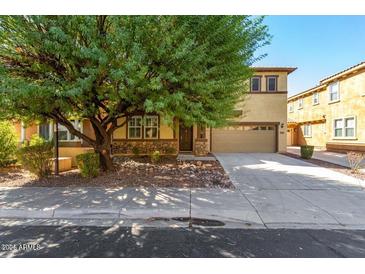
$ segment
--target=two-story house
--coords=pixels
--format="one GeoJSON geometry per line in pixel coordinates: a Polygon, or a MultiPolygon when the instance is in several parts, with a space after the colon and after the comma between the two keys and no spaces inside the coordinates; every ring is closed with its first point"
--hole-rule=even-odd
{"type": "Polygon", "coordinates": [[[287,141],[288,145],[311,145],[332,151],[365,151],[365,62],[356,65],[321,80],[318,86],[317,86],[288,98],[288,130],[287,141]]]}
{"type": "MultiPolygon", "coordinates": [[[[254,75],[250,81],[250,90],[236,106],[236,115],[226,128],[207,128],[203,126],[195,125],[191,127],[186,127],[176,119],[172,127],[164,124],[162,117],[152,114],[142,114],[120,119],[119,123],[127,122],[122,126],[113,133],[112,150],[114,155],[122,155],[135,153],[148,154],[156,150],[164,154],[174,154],[180,152],[189,152],[201,155],[210,152],[285,152],[286,148],[287,113],[286,109],[287,97],[287,83],[288,75],[296,69],[288,67],[256,67],[254,75]]],[[[69,133],[67,129],[59,125],[60,156],[67,157],[72,157],[75,165],[75,156],[90,148],[81,140],[69,133]]],[[[34,124],[26,128],[19,123],[16,126],[20,141],[29,140],[32,134],[36,133],[47,139],[52,139],[54,128],[52,123],[34,124]]],[[[93,138],[93,131],[88,120],[73,120],[75,127],[79,127],[83,133],[93,138]]]]}

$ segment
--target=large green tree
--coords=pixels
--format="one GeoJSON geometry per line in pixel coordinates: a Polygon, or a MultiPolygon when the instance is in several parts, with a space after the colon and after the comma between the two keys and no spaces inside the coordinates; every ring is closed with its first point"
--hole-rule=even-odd
{"type": "Polygon", "coordinates": [[[0,22],[0,105],[2,118],[41,119],[52,119],[63,125],[73,134],[84,140],[100,154],[102,168],[106,170],[113,168],[110,153],[112,133],[121,125],[116,123],[118,118],[138,112],[159,113],[170,123],[176,117],[188,125],[198,123],[213,127],[221,125],[232,116],[234,105],[246,90],[244,84],[251,74],[250,65],[259,57],[254,55],[256,49],[268,43],[269,35],[261,17],[235,16],[1,16],[0,22]],[[95,139],[86,136],[70,123],[70,117],[89,119],[95,133],[95,139]]]}

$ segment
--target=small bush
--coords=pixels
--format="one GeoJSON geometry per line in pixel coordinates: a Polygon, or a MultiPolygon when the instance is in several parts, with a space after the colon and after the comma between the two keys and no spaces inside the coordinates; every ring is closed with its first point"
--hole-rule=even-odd
{"type": "Polygon", "coordinates": [[[306,159],[310,159],[312,157],[314,149],[314,146],[306,145],[302,145],[300,150],[301,154],[301,158],[306,159]]]}
{"type": "Polygon", "coordinates": [[[26,146],[19,149],[18,152],[18,157],[23,167],[24,168],[35,174],[40,178],[48,176],[51,174],[52,165],[53,151],[53,144],[49,142],[42,142],[44,143],[39,143],[35,145],[26,146]]]}
{"type": "Polygon", "coordinates": [[[137,156],[140,154],[140,150],[137,146],[133,146],[135,147],[132,147],[132,153],[137,156]]]}
{"type": "Polygon", "coordinates": [[[356,152],[350,151],[352,152],[347,152],[347,159],[351,169],[353,173],[359,173],[359,169],[360,171],[362,161],[365,159],[365,155],[364,153],[356,152]]]}
{"type": "Polygon", "coordinates": [[[0,167],[3,167],[16,163],[17,139],[16,134],[15,135],[14,129],[10,122],[6,121],[3,122],[0,122],[0,167]]]}
{"type": "Polygon", "coordinates": [[[48,141],[41,137],[37,134],[33,134],[31,137],[29,144],[29,146],[43,145],[44,144],[48,142],[48,141]]]}
{"type": "Polygon", "coordinates": [[[86,177],[90,178],[93,177],[97,177],[99,174],[99,166],[100,162],[98,154],[93,152],[87,152],[89,153],[80,154],[76,156],[76,161],[82,177],[86,177]]]}
{"type": "Polygon", "coordinates": [[[161,157],[161,155],[159,151],[154,151],[150,156],[151,162],[154,163],[158,163],[160,161],[161,157]]]}
{"type": "Polygon", "coordinates": [[[171,155],[177,154],[176,153],[177,151],[175,147],[169,147],[165,148],[165,153],[171,155]]]}

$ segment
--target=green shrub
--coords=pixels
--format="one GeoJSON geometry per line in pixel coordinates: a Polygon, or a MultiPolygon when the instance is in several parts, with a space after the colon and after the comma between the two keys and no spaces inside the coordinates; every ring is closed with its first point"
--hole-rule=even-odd
{"type": "Polygon", "coordinates": [[[299,148],[301,148],[300,153],[301,151],[301,158],[306,159],[310,159],[312,157],[314,149],[314,146],[307,145],[303,145],[299,148]]]}
{"type": "Polygon", "coordinates": [[[44,141],[43,143],[38,143],[34,145],[24,146],[18,150],[18,157],[24,169],[26,169],[35,174],[40,178],[45,177],[51,174],[52,165],[53,151],[53,143],[44,141]]]}
{"type": "Polygon", "coordinates": [[[93,177],[97,177],[99,174],[99,166],[100,162],[98,153],[93,152],[87,152],[89,153],[80,154],[76,156],[76,161],[82,177],[89,177],[89,178],[93,177]]]}
{"type": "Polygon", "coordinates": [[[138,155],[140,154],[140,150],[137,146],[133,146],[135,147],[132,147],[132,153],[137,156],[138,155]]]}
{"type": "Polygon", "coordinates": [[[177,154],[176,153],[177,151],[175,147],[169,147],[165,148],[165,153],[171,155],[177,154]]]}
{"type": "Polygon", "coordinates": [[[156,163],[160,161],[161,155],[159,151],[154,151],[150,156],[151,161],[152,163],[156,163]]]}
{"type": "Polygon", "coordinates": [[[33,134],[31,137],[29,144],[29,146],[33,146],[42,145],[48,142],[48,141],[41,137],[37,134],[33,134]]]}
{"type": "Polygon", "coordinates": [[[2,121],[4,122],[0,122],[0,167],[4,167],[14,163],[16,163],[17,140],[17,138],[13,127],[10,122],[6,121],[2,121]]]}

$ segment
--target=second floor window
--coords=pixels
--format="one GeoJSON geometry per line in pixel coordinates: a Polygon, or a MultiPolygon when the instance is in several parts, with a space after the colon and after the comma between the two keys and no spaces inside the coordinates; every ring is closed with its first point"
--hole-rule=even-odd
{"type": "Polygon", "coordinates": [[[294,110],[293,103],[290,103],[289,106],[289,112],[293,112],[294,110]]]}
{"type": "Polygon", "coordinates": [[[267,77],[267,91],[268,91],[272,92],[277,91],[277,77],[275,76],[271,76],[267,77]]]}
{"type": "Polygon", "coordinates": [[[331,102],[338,101],[340,99],[339,86],[339,82],[336,82],[329,85],[329,101],[331,102]]]}
{"type": "Polygon", "coordinates": [[[303,107],[303,98],[299,98],[301,99],[298,99],[298,109],[302,109],[303,107]]]}
{"type": "Polygon", "coordinates": [[[261,81],[260,77],[255,77],[251,78],[251,92],[260,92],[261,90],[260,79],[261,81]]]}
{"type": "Polygon", "coordinates": [[[319,104],[319,94],[320,93],[316,92],[314,93],[313,94],[313,105],[315,105],[319,104]]]}

